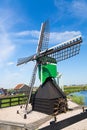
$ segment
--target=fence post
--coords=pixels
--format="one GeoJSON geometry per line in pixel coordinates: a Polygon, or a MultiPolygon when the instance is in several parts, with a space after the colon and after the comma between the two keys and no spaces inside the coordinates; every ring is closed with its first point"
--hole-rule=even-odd
{"type": "Polygon", "coordinates": [[[20,105],[20,97],[18,95],[18,105],[20,105]]]}
{"type": "Polygon", "coordinates": [[[11,96],[10,98],[10,103],[9,101],[11,107],[11,96]]]}
{"type": "Polygon", "coordinates": [[[1,103],[2,99],[0,99],[0,109],[1,107],[1,103]]]}

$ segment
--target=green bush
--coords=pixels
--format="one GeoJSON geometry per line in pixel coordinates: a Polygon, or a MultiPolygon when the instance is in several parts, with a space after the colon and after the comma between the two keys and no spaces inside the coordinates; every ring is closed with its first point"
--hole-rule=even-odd
{"type": "Polygon", "coordinates": [[[83,105],[84,103],[84,97],[83,96],[79,96],[73,95],[74,96],[70,96],[71,100],[76,103],[80,105],[83,105]]]}
{"type": "Polygon", "coordinates": [[[66,86],[65,88],[64,86],[64,91],[66,95],[67,95],[71,93],[82,91],[83,91],[87,90],[87,86],[66,86]]]}

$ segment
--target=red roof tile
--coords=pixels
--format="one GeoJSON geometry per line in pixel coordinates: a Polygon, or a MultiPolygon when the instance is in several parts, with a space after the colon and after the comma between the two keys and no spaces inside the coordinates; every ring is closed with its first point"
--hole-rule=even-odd
{"type": "Polygon", "coordinates": [[[21,88],[25,85],[23,84],[18,84],[14,89],[16,90],[21,88]]]}

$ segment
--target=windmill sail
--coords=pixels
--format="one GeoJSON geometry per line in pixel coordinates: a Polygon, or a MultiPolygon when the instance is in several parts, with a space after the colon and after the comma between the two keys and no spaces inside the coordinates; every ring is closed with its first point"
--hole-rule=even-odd
{"type": "Polygon", "coordinates": [[[48,56],[56,59],[57,62],[64,60],[68,58],[73,57],[73,56],[78,54],[80,50],[80,43],[82,42],[82,38],[81,35],[79,36],[74,38],[61,44],[57,44],[59,45],[52,47],[54,48],[51,48],[46,51],[41,52],[39,56],[38,57],[40,58],[44,56],[48,56]]]}
{"type": "Polygon", "coordinates": [[[37,70],[37,63],[34,67],[32,75],[29,86],[30,88],[29,97],[27,101],[26,108],[27,111],[28,104],[30,101],[31,96],[33,87],[35,82],[37,70]]]}
{"type": "MultiPolygon", "coordinates": [[[[47,56],[51,57],[56,59],[57,62],[67,59],[76,55],[79,54],[80,49],[80,45],[82,41],[82,39],[81,35],[79,36],[78,36],[70,40],[63,43],[59,44],[58,45],[48,49],[44,51],[41,51],[38,56],[38,54],[33,55],[29,57],[19,59],[17,65],[20,65],[26,63],[30,61],[36,60],[42,57],[47,56]]],[[[37,50],[40,51],[40,49],[37,50]]]]}
{"type": "Polygon", "coordinates": [[[49,21],[47,20],[46,22],[42,23],[41,30],[41,31],[38,44],[37,49],[37,53],[38,53],[44,50],[48,49],[49,35],[49,21]]]}
{"type": "Polygon", "coordinates": [[[30,61],[36,60],[36,56],[43,50],[44,50],[48,49],[49,35],[49,21],[47,20],[46,22],[42,23],[40,37],[38,43],[36,54],[37,52],[37,54],[27,57],[18,59],[17,66],[25,63],[25,64],[30,61]]]}
{"type": "Polygon", "coordinates": [[[35,55],[34,55],[27,57],[18,59],[17,66],[28,62],[33,60],[35,55]]]}

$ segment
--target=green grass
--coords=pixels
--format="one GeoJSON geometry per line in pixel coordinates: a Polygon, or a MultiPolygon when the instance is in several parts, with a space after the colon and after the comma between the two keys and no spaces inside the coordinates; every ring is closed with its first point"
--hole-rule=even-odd
{"type": "Polygon", "coordinates": [[[87,86],[66,86],[65,88],[64,86],[64,91],[66,95],[67,95],[71,93],[82,91],[83,91],[87,90],[87,86]]]}
{"type": "Polygon", "coordinates": [[[18,105],[20,103],[21,104],[25,104],[27,100],[27,97],[22,96],[18,95],[17,96],[13,96],[2,98],[0,99],[1,107],[1,108],[5,107],[14,106],[18,105]],[[20,102],[19,100],[18,96],[19,98],[20,96],[20,102]],[[10,101],[11,99],[11,103],[10,101]]]}
{"type": "Polygon", "coordinates": [[[72,96],[68,96],[68,98],[69,98],[74,102],[80,105],[84,105],[84,97],[82,96],[78,96],[74,95],[72,96]]]}
{"type": "Polygon", "coordinates": [[[84,97],[82,96],[78,96],[74,95],[70,96],[69,95],[71,93],[83,91],[87,90],[87,86],[65,86],[64,89],[65,94],[69,96],[66,97],[70,98],[73,102],[74,102],[80,105],[83,105],[84,103],[84,97]]]}

